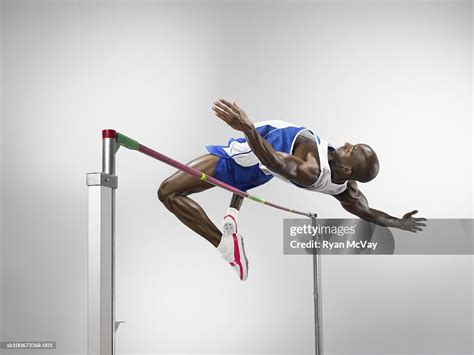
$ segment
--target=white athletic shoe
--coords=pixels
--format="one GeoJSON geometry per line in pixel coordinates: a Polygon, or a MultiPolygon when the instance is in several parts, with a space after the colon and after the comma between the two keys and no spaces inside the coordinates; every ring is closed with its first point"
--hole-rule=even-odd
{"type": "Polygon", "coordinates": [[[223,235],[224,235],[228,236],[238,232],[237,229],[237,219],[231,214],[226,214],[224,217],[222,225],[223,235]]]}
{"type": "Polygon", "coordinates": [[[234,233],[230,235],[222,235],[221,241],[217,249],[222,253],[222,257],[226,260],[236,272],[241,280],[244,281],[248,278],[248,260],[245,253],[243,239],[241,235],[237,233],[234,233]]]}

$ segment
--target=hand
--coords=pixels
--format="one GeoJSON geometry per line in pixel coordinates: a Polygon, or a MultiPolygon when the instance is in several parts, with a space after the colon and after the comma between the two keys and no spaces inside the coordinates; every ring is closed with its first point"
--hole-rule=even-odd
{"type": "Polygon", "coordinates": [[[218,101],[214,102],[214,106],[212,108],[214,111],[216,116],[223,120],[225,122],[231,127],[239,131],[246,132],[252,128],[253,124],[249,119],[244,111],[234,103],[231,103],[223,99],[219,99],[218,101]]]}
{"type": "Polygon", "coordinates": [[[423,231],[422,227],[426,227],[425,223],[422,222],[427,221],[426,218],[413,218],[413,214],[414,215],[419,212],[417,211],[419,210],[415,210],[405,214],[399,221],[400,223],[400,228],[404,230],[407,230],[412,232],[423,231]]]}

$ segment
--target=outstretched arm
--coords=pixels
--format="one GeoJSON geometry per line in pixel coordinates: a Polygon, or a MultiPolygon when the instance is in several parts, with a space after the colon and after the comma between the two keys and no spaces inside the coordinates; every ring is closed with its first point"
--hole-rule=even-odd
{"type": "Polygon", "coordinates": [[[367,200],[363,193],[359,190],[355,181],[348,181],[347,189],[342,193],[334,197],[339,200],[344,209],[362,219],[382,226],[393,227],[413,232],[422,231],[422,227],[426,227],[425,218],[414,218],[413,215],[417,213],[417,210],[412,211],[407,213],[401,218],[394,217],[376,209],[370,208],[367,200]]]}
{"type": "Polygon", "coordinates": [[[250,147],[262,164],[276,173],[283,176],[289,180],[293,180],[304,185],[311,185],[317,178],[318,172],[317,163],[314,157],[308,156],[308,160],[305,161],[293,155],[275,151],[271,145],[258,133],[253,124],[249,119],[244,111],[234,103],[230,103],[222,98],[214,103],[213,109],[216,115],[230,126],[244,134],[250,147]]]}

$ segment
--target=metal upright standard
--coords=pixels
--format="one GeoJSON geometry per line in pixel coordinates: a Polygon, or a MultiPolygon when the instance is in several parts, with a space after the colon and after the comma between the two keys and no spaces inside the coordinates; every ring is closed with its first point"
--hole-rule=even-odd
{"type": "MultiPolygon", "coordinates": [[[[323,322],[322,311],[322,289],[321,284],[322,280],[321,267],[321,257],[320,250],[315,247],[313,257],[313,284],[314,304],[315,338],[315,355],[323,355],[323,327],[322,320],[323,322]]],[[[311,217],[313,227],[316,227],[316,215],[311,217]]],[[[315,240],[317,240],[319,236],[315,236],[315,240]]]]}
{"type": "Polygon", "coordinates": [[[115,154],[118,148],[114,132],[104,131],[102,143],[102,173],[87,173],[87,183],[89,192],[88,233],[88,355],[113,355],[115,342],[115,258],[114,254],[115,210],[115,191],[117,187],[117,178],[115,174],[115,154]]]}
{"type": "MultiPolygon", "coordinates": [[[[262,204],[292,213],[309,217],[315,224],[317,214],[295,210],[272,203],[254,195],[249,194],[162,154],[149,148],[126,136],[111,129],[102,130],[102,172],[87,174],[87,184],[89,188],[88,239],[88,355],[115,355],[115,334],[120,323],[115,320],[115,193],[117,187],[117,177],[115,173],[115,155],[120,146],[140,152],[185,172],[202,180],[236,194],[262,204]]],[[[320,256],[318,252],[313,258],[314,276],[315,336],[316,340],[315,355],[322,355],[321,283],[320,256]]]]}

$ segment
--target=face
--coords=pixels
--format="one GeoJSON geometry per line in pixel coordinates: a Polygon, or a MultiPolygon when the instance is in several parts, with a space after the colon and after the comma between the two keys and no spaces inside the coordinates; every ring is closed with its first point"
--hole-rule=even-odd
{"type": "Polygon", "coordinates": [[[344,145],[336,149],[335,154],[337,162],[337,165],[342,173],[348,177],[351,177],[357,180],[367,181],[375,177],[378,171],[378,161],[374,151],[366,144],[357,144],[345,143],[344,145]]]}
{"type": "Polygon", "coordinates": [[[336,155],[340,164],[352,166],[362,158],[364,158],[361,149],[361,144],[354,145],[346,142],[343,146],[341,146],[336,149],[336,155]]]}

